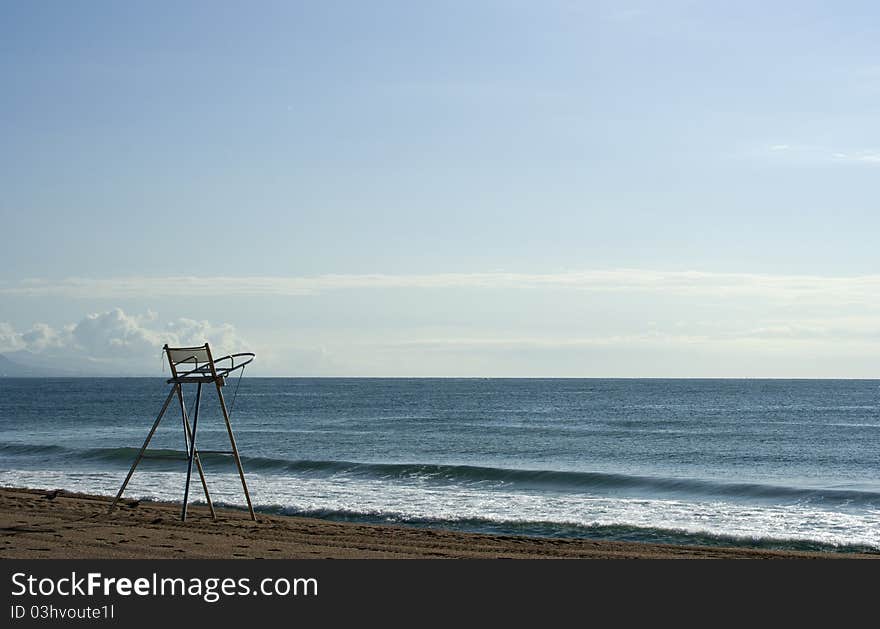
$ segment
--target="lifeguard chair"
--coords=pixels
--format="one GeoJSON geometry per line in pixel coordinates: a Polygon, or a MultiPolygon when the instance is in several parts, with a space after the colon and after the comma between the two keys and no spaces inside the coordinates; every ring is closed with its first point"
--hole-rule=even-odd
{"type": "Polygon", "coordinates": [[[202,450],[204,454],[215,454],[232,455],[241,481],[251,520],[256,519],[230,421],[230,412],[227,408],[223,393],[227,376],[239,371],[239,383],[245,367],[253,361],[255,354],[247,352],[228,355],[214,359],[208,343],[202,346],[172,348],[165,344],[163,351],[170,367],[172,377],[166,381],[172,387],[140,450],[108,511],[112,511],[123,494],[137,466],[144,457],[151,440],[174,397],[178,399],[181,411],[187,462],[187,470],[181,515],[181,520],[186,521],[188,499],[192,470],[195,462],[211,517],[216,519],[216,515],[207,486],[196,442],[202,385],[213,383],[216,387],[220,407],[225,423],[231,447],[230,451],[202,450]],[[183,385],[196,384],[196,395],[191,428],[184,398],[183,385]]]}

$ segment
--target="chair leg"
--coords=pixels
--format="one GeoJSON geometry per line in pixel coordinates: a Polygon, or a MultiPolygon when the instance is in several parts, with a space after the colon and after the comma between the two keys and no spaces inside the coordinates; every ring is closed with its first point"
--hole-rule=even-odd
{"type": "Polygon", "coordinates": [[[237,448],[229,417],[221,387],[220,382],[215,380],[215,383],[220,404],[226,426],[232,449],[233,456],[240,478],[246,499],[250,516],[253,521],[257,521],[252,504],[245,478],[240,458],[237,448]]]}
{"type": "Polygon", "coordinates": [[[190,449],[188,461],[188,465],[181,516],[182,521],[186,521],[188,494],[190,485],[193,462],[196,455],[196,444],[197,426],[199,415],[201,391],[202,386],[199,382],[197,390],[193,423],[192,432],[190,443],[190,449]]]}
{"type": "Polygon", "coordinates": [[[142,446],[116,496],[109,508],[108,513],[112,512],[127,486],[137,466],[143,457],[148,445],[167,409],[171,401],[175,391],[172,389],[165,401],[142,446]]]}
{"type": "MultiPolygon", "coordinates": [[[[181,410],[184,429],[185,450],[189,453],[192,436],[182,390],[182,385],[178,384],[176,385],[181,410]]],[[[198,452],[196,450],[195,457],[195,462],[203,489],[206,501],[210,511],[212,519],[216,520],[216,514],[208,489],[203,469],[198,452]]]]}

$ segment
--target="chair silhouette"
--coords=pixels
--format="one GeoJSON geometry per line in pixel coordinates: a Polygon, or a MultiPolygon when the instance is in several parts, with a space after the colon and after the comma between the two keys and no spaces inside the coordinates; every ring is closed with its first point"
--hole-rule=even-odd
{"type": "Polygon", "coordinates": [[[256,357],[251,352],[232,354],[214,360],[208,342],[202,346],[172,348],[166,344],[163,348],[164,356],[168,361],[172,376],[166,383],[173,385],[139,452],[108,511],[112,511],[123,494],[137,466],[145,456],[150,442],[174,397],[178,399],[181,411],[187,462],[187,471],[181,515],[181,521],[186,520],[189,493],[193,464],[195,464],[212,518],[217,518],[207,485],[196,442],[202,385],[213,383],[216,387],[220,407],[225,423],[231,447],[231,451],[201,450],[206,454],[232,455],[238,471],[251,519],[256,519],[230,420],[230,413],[227,408],[222,389],[229,375],[239,370],[239,383],[245,367],[256,357]],[[187,384],[197,384],[193,419],[191,428],[182,386],[187,384]]]}

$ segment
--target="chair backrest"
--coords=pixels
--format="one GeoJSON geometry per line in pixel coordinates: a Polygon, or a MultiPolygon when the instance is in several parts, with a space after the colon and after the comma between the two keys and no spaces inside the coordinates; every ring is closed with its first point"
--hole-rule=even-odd
{"type": "Polygon", "coordinates": [[[162,348],[165,352],[174,378],[184,377],[188,374],[198,372],[205,376],[210,375],[216,379],[217,375],[209,344],[205,342],[204,346],[171,348],[167,344],[162,348]]]}

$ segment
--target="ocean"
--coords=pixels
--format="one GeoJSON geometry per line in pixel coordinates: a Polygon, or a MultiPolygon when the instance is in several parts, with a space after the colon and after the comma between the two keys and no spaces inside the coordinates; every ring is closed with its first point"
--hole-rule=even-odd
{"type": "MultiPolygon", "coordinates": [[[[341,520],[524,535],[805,550],[880,552],[880,382],[873,380],[531,379],[372,379],[246,378],[236,393],[235,379],[225,389],[243,465],[257,511],[341,520]]],[[[170,389],[161,378],[93,378],[48,379],[2,378],[0,382],[0,485],[67,490],[112,496],[116,492],[170,389]]],[[[126,498],[181,501],[186,467],[179,407],[172,405],[126,492],[126,498]]],[[[203,454],[202,458],[214,503],[243,508],[244,498],[230,456],[203,454]]],[[[205,387],[198,429],[198,447],[228,451],[228,441],[213,389],[205,387]]],[[[191,500],[204,500],[194,471],[191,500]]]]}

